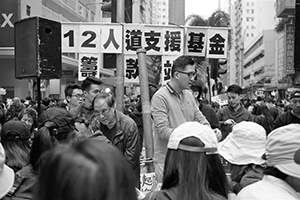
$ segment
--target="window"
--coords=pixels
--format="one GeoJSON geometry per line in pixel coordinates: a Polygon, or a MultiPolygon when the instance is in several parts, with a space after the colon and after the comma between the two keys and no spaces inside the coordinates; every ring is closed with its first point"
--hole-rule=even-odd
{"type": "Polygon", "coordinates": [[[247,23],[249,20],[249,18],[247,16],[246,19],[247,23]]]}
{"type": "Polygon", "coordinates": [[[251,13],[254,14],[254,9],[251,9],[251,13]]]}
{"type": "Polygon", "coordinates": [[[247,33],[246,36],[249,37],[249,33],[247,33]]]}
{"type": "Polygon", "coordinates": [[[251,29],[255,29],[256,28],[252,25],[251,29]]]}
{"type": "Polygon", "coordinates": [[[247,2],[247,6],[249,6],[249,2],[247,2]]]}
{"type": "Polygon", "coordinates": [[[248,10],[247,8],[246,13],[249,14],[249,9],[248,10]]]}
{"type": "Polygon", "coordinates": [[[251,33],[251,37],[254,37],[254,35],[255,34],[251,33]]]}
{"type": "Polygon", "coordinates": [[[162,9],[162,11],[166,11],[166,9],[162,9]]]}
{"type": "Polygon", "coordinates": [[[254,6],[254,2],[252,2],[252,6],[254,6]]]}
{"type": "Polygon", "coordinates": [[[28,5],[26,5],[26,12],[27,16],[30,16],[31,14],[31,7],[28,5]]]}
{"type": "Polygon", "coordinates": [[[247,29],[250,27],[247,25],[246,28],[247,29]]]}
{"type": "Polygon", "coordinates": [[[165,25],[165,22],[162,22],[163,25],[165,25]]]}
{"type": "Polygon", "coordinates": [[[163,5],[166,5],[166,2],[163,2],[163,5]]]}
{"type": "Polygon", "coordinates": [[[163,14],[162,18],[166,18],[165,14],[164,16],[163,14]]]}
{"type": "Polygon", "coordinates": [[[254,20],[254,17],[251,18],[253,23],[254,20]]]}
{"type": "Polygon", "coordinates": [[[91,11],[91,21],[94,22],[95,20],[95,13],[91,11]]]}

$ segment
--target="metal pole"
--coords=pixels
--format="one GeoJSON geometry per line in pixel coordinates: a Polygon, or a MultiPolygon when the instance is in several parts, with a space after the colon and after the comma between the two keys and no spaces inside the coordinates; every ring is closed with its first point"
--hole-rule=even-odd
{"type": "Polygon", "coordinates": [[[208,99],[210,105],[211,103],[211,90],[210,77],[211,79],[210,72],[210,67],[209,58],[205,58],[205,62],[207,63],[206,71],[207,69],[207,74],[208,88],[208,92],[209,96],[208,99]]]}
{"type": "MultiPolygon", "coordinates": [[[[117,54],[116,59],[116,107],[119,111],[123,112],[124,106],[124,55],[122,54],[117,54]]],[[[112,1],[116,1],[116,18],[117,22],[122,23],[124,22],[124,13],[125,1],[123,0],[114,0],[112,1]]]]}
{"type": "MultiPolygon", "coordinates": [[[[138,57],[139,75],[141,92],[142,108],[143,122],[144,134],[145,142],[146,154],[146,158],[151,159],[153,158],[154,150],[153,139],[151,123],[150,106],[149,88],[148,81],[148,74],[146,60],[146,50],[144,49],[138,49],[137,52],[138,57]]],[[[147,169],[149,173],[154,171],[153,162],[151,162],[147,165],[147,169]]]]}

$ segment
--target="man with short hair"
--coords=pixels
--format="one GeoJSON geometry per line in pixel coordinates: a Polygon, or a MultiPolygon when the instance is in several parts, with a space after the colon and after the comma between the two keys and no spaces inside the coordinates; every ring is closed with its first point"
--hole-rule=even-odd
{"type": "Polygon", "coordinates": [[[94,112],[92,105],[93,100],[96,95],[99,94],[102,89],[102,81],[99,79],[95,77],[88,77],[81,83],[81,88],[83,92],[84,98],[84,102],[80,105],[70,110],[71,115],[77,120],[79,118],[81,122],[83,120],[88,124],[92,123],[94,112]]]}
{"type": "Polygon", "coordinates": [[[226,138],[227,136],[232,130],[233,125],[239,123],[243,121],[253,121],[254,117],[252,115],[248,110],[244,108],[243,104],[241,102],[242,97],[241,96],[242,92],[242,88],[238,85],[233,84],[228,87],[227,92],[228,102],[228,106],[222,108],[218,111],[217,116],[219,120],[221,127],[222,136],[222,140],[226,138]]]}
{"type": "Polygon", "coordinates": [[[279,127],[293,123],[297,123],[300,124],[300,91],[295,91],[291,96],[290,100],[291,100],[290,106],[292,109],[278,116],[274,123],[274,129],[278,128],[279,127]]]}
{"type": "Polygon", "coordinates": [[[157,91],[154,95],[151,102],[151,112],[154,122],[155,131],[154,136],[154,157],[156,178],[158,182],[162,182],[164,163],[167,151],[167,144],[173,130],[183,123],[190,121],[196,121],[202,124],[210,126],[204,115],[200,111],[192,94],[189,90],[196,75],[195,64],[194,60],[187,56],[179,56],[173,63],[171,71],[171,81],[157,91]]]}
{"type": "Polygon", "coordinates": [[[105,137],[115,146],[119,149],[131,166],[131,167],[134,172],[136,177],[135,181],[136,185],[139,189],[140,166],[140,162],[139,158],[140,152],[140,139],[137,125],[132,118],[115,109],[115,99],[112,94],[104,93],[99,93],[95,98],[93,102],[93,108],[95,112],[95,120],[99,121],[100,127],[93,127],[96,133],[99,129],[105,137]]]}
{"type": "Polygon", "coordinates": [[[69,111],[77,107],[83,102],[84,98],[83,92],[80,86],[76,84],[70,84],[65,88],[64,93],[65,91],[65,98],[68,105],[67,110],[69,111]]]}

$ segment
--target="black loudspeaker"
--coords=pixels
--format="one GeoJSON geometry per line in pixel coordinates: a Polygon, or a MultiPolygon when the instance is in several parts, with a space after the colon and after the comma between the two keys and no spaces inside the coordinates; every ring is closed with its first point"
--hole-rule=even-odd
{"type": "Polygon", "coordinates": [[[15,23],[15,77],[20,79],[23,78],[28,78],[39,77],[43,79],[48,79],[61,78],[62,73],[61,60],[61,23],[42,18],[36,17],[23,19],[15,23]]]}
{"type": "Polygon", "coordinates": [[[299,25],[300,23],[300,0],[296,0],[295,5],[295,32],[294,49],[294,65],[295,71],[300,71],[300,29],[299,25]]]}

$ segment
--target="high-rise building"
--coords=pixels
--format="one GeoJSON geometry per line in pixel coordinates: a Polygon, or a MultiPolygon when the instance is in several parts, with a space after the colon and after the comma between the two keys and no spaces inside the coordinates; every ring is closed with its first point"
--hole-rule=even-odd
{"type": "Polygon", "coordinates": [[[243,87],[243,59],[244,51],[256,36],[263,30],[270,29],[274,29],[275,25],[277,21],[276,17],[275,0],[236,0],[234,1],[229,1],[230,5],[230,17],[232,32],[231,30],[232,38],[232,46],[230,54],[230,75],[229,79],[231,84],[235,83],[239,84],[243,87]]]}

